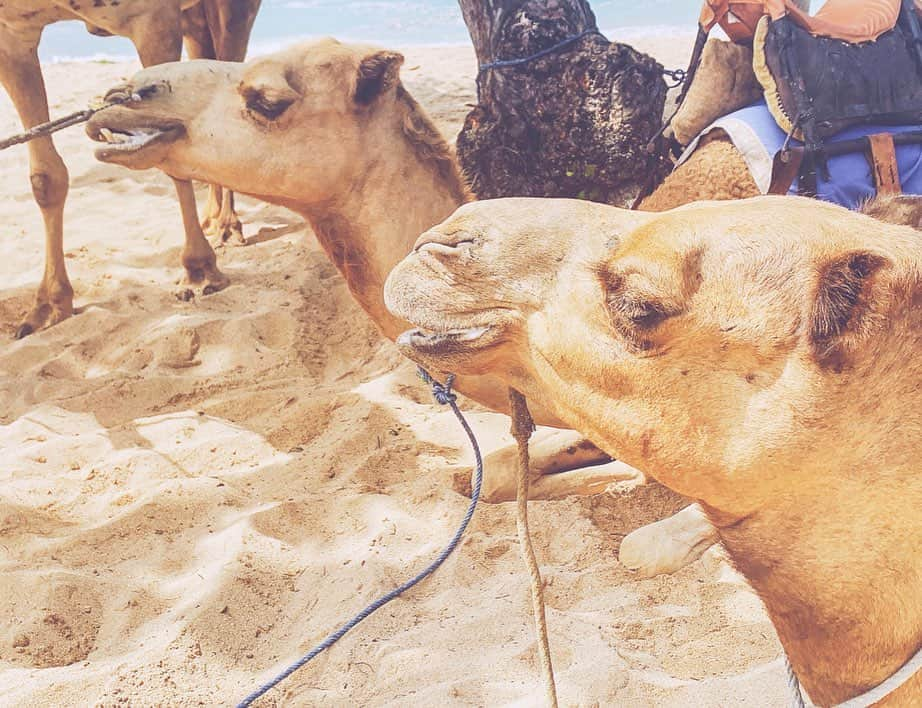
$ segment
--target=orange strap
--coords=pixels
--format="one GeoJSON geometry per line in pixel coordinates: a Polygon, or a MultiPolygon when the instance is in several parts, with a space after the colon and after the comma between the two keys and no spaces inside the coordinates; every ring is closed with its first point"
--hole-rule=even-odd
{"type": "Polygon", "coordinates": [[[902,189],[896,159],[896,153],[892,134],[886,133],[879,133],[867,136],[870,148],[871,164],[878,195],[891,194],[902,194],[902,189]]]}
{"type": "MultiPolygon", "coordinates": [[[[774,21],[789,14],[795,22],[816,36],[831,37],[853,43],[872,41],[895,26],[900,12],[901,0],[830,0],[813,16],[799,9],[793,0],[705,0],[698,23],[706,32],[719,24],[733,41],[743,43],[752,41],[758,20],[766,14],[774,21]]],[[[916,11],[922,13],[922,0],[915,0],[916,11]]]]}

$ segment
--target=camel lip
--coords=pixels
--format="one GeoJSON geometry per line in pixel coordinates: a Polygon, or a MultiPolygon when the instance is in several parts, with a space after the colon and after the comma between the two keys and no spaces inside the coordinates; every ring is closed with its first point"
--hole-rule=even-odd
{"type": "Polygon", "coordinates": [[[402,333],[397,340],[399,348],[430,356],[441,356],[455,354],[471,349],[480,349],[496,342],[496,329],[491,325],[481,325],[472,327],[451,329],[441,331],[434,331],[422,328],[416,328],[402,333]]]}
{"type": "Polygon", "coordinates": [[[160,124],[121,126],[116,122],[108,122],[100,120],[91,123],[86,130],[91,139],[104,145],[95,150],[95,157],[101,161],[113,161],[119,157],[138,153],[155,144],[176,141],[185,134],[185,127],[179,122],[164,122],[160,124]]]}

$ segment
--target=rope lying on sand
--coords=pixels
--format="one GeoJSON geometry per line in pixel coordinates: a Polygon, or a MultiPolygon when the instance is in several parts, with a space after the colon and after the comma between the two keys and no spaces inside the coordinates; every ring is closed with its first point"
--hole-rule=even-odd
{"type": "MultiPolygon", "coordinates": [[[[433,562],[411,579],[368,605],[344,625],[330,634],[309,652],[241,701],[236,708],[246,708],[322,652],[329,648],[365,618],[433,573],[456,548],[474,513],[480,494],[483,478],[482,456],[475,436],[456,403],[456,396],[451,390],[454,377],[450,375],[443,385],[420,367],[419,375],[432,389],[433,395],[439,404],[449,406],[461,424],[473,448],[476,464],[474,472],[470,505],[458,529],[448,544],[433,562]]],[[[517,487],[517,528],[523,556],[530,575],[533,607],[539,642],[539,655],[545,681],[546,694],[550,708],[558,708],[556,688],[548,643],[542,580],[529,535],[527,513],[529,460],[528,441],[535,427],[523,396],[510,388],[510,399],[512,415],[512,433],[517,442],[519,451],[519,475],[517,487]]]]}
{"type": "Polygon", "coordinates": [[[517,482],[516,521],[521,553],[530,577],[533,612],[538,639],[539,655],[548,704],[551,708],[557,708],[558,704],[555,681],[549,646],[543,589],[543,583],[529,533],[527,511],[529,479],[529,457],[528,442],[535,427],[524,396],[514,389],[510,389],[509,396],[512,419],[512,434],[518,444],[519,462],[519,472],[517,482]]]}
{"type": "Polygon", "coordinates": [[[344,625],[327,636],[323,641],[268,682],[264,684],[241,701],[236,708],[244,708],[276,686],[319,654],[330,647],[355,626],[378,609],[414,586],[434,572],[456,548],[474,513],[481,491],[483,476],[483,466],[481,454],[475,436],[456,403],[456,396],[451,390],[454,376],[449,376],[443,385],[434,379],[421,367],[419,373],[421,378],[432,387],[433,395],[439,404],[449,406],[461,424],[473,448],[476,464],[473,479],[471,499],[468,509],[452,539],[433,562],[411,579],[377,599],[362,610],[344,625]]]}

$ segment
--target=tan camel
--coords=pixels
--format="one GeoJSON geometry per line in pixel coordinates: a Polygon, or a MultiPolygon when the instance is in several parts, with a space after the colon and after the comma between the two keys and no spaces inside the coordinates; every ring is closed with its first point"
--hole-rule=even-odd
{"type": "MultiPolygon", "coordinates": [[[[112,151],[107,143],[96,154],[101,160],[139,169],[158,167],[176,178],[211,181],[289,208],[307,218],[324,249],[344,276],[353,295],[384,334],[393,341],[407,324],[389,314],[383,302],[383,280],[421,233],[449,215],[471,197],[448,145],[398,79],[403,57],[393,52],[323,40],[303,45],[242,65],[218,62],[190,62],[167,64],[144,70],[114,92],[134,91],[148,85],[170,87],[143,101],[97,113],[87,128],[92,138],[103,141],[134,131],[157,136],[144,145],[112,151]]],[[[535,445],[534,467],[543,473],[531,487],[534,499],[600,492],[613,481],[637,477],[637,472],[603,454],[572,431],[556,431],[535,445]],[[578,470],[586,461],[609,463],[578,470]]],[[[515,466],[512,456],[502,451],[490,459],[482,497],[488,501],[504,501],[515,497],[515,466]]],[[[495,378],[459,379],[457,389],[495,411],[508,411],[506,392],[495,378]]],[[[560,427],[557,417],[535,410],[538,423],[560,427]]]]}
{"type": "MultiPolygon", "coordinates": [[[[47,99],[37,51],[44,26],[63,20],[82,20],[92,34],[125,36],[133,41],[144,67],[180,59],[184,33],[189,57],[216,57],[231,61],[243,61],[252,25],[261,0],[3,0],[0,4],[0,83],[6,88],[26,129],[49,119],[47,99]]],[[[68,172],[50,137],[29,142],[30,176],[34,197],[42,213],[46,234],[46,269],[32,308],[17,329],[17,339],[69,317],[73,312],[73,290],[66,272],[63,244],[63,210],[68,188],[68,172]]],[[[226,287],[227,279],[217,267],[214,253],[199,224],[191,181],[175,180],[186,234],[182,260],[189,283],[201,285],[205,294],[226,287]]],[[[220,239],[242,240],[239,221],[234,213],[232,194],[213,187],[206,212],[205,226],[220,239]]],[[[130,139],[143,142],[148,136],[136,135],[130,139]]]]}
{"type": "MultiPolygon", "coordinates": [[[[832,205],[800,198],[764,197],[741,202],[695,204],[661,214],[633,212],[581,201],[512,199],[470,204],[420,238],[413,253],[392,272],[385,289],[391,311],[421,327],[398,338],[402,351],[425,366],[477,375],[492,372],[607,448],[680,493],[699,500],[733,561],[763,600],[796,673],[817,705],[832,705],[861,694],[892,675],[922,648],[922,465],[918,452],[922,425],[922,256],[919,234],[911,228],[884,224],[832,205]]],[[[922,691],[921,671],[881,705],[916,706],[922,691]]]]}
{"type": "MultiPolygon", "coordinates": [[[[107,110],[90,121],[88,133],[102,142],[119,133],[142,132],[158,136],[146,145],[113,153],[104,147],[97,154],[100,159],[135,169],[158,167],[174,177],[214,182],[288,207],[307,218],[324,247],[346,279],[355,297],[385,335],[393,340],[406,326],[387,312],[382,295],[384,279],[420,234],[470,198],[448,146],[399,82],[400,54],[326,40],[299,46],[240,66],[210,62],[160,66],[140,72],[126,85],[112,90],[122,92],[153,84],[171,88],[139,104],[107,110]]],[[[637,471],[611,458],[574,431],[560,430],[535,437],[531,459],[537,477],[530,489],[531,498],[544,499],[603,491],[611,483],[638,476],[637,471]]],[[[635,532],[622,543],[621,562],[644,575],[672,572],[698,557],[716,538],[701,511],[694,508],[635,532]]],[[[681,175],[696,187],[687,189],[686,199],[744,197],[747,190],[728,187],[720,191],[727,160],[735,156],[742,167],[741,180],[748,180],[757,192],[743,161],[729,144],[715,141],[700,149],[663,187],[666,202],[676,198],[681,175]]],[[[512,446],[488,456],[482,498],[492,503],[515,498],[516,451],[512,446]]],[[[490,377],[480,380],[460,379],[458,389],[493,410],[507,411],[506,390],[490,377]]],[[[538,423],[561,426],[553,415],[535,410],[538,423]]]]}

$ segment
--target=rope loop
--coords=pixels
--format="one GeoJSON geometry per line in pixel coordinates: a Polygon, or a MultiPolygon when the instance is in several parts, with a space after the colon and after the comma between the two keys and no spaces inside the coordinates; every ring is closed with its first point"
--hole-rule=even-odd
{"type": "Polygon", "coordinates": [[[449,374],[444,384],[434,379],[423,367],[418,367],[418,375],[426,384],[431,386],[433,396],[440,405],[449,405],[453,403],[457,400],[457,396],[451,389],[455,379],[455,374],[449,374]]]}
{"type": "Polygon", "coordinates": [[[676,88],[680,86],[686,81],[687,75],[687,71],[684,69],[663,69],[662,74],[676,83],[666,85],[670,89],[676,88]]]}
{"type": "Polygon", "coordinates": [[[552,46],[535,53],[529,56],[517,59],[499,60],[480,65],[478,75],[483,73],[489,70],[521,66],[543,57],[559,51],[575,43],[586,36],[593,35],[604,36],[594,27],[578,34],[565,39],[558,43],[552,46]]]}

